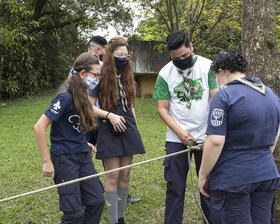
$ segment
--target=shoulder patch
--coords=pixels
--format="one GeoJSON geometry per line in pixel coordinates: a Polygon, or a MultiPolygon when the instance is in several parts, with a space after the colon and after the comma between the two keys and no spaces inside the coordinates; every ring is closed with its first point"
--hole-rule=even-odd
{"type": "Polygon", "coordinates": [[[223,123],[224,111],[223,109],[219,108],[215,108],[212,110],[211,117],[211,124],[214,126],[219,126],[223,123]]]}
{"type": "Polygon", "coordinates": [[[51,110],[52,113],[57,114],[58,114],[58,110],[62,109],[61,108],[60,101],[57,101],[54,105],[53,103],[53,108],[51,110]]]}

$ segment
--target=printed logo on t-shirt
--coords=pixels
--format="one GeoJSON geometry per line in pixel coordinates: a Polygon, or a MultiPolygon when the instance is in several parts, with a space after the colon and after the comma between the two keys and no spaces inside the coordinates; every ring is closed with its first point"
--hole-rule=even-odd
{"type": "Polygon", "coordinates": [[[61,101],[57,101],[54,105],[53,103],[53,108],[51,110],[52,113],[57,114],[58,114],[58,110],[61,109],[60,102],[61,101]]]}
{"type": "Polygon", "coordinates": [[[78,115],[71,115],[70,117],[69,115],[68,121],[73,124],[73,129],[77,130],[80,134],[81,130],[80,121],[80,116],[78,115]]]}
{"type": "Polygon", "coordinates": [[[211,115],[211,124],[214,126],[219,126],[223,123],[224,111],[223,109],[219,108],[214,108],[211,115]]]}
{"type": "MultiPolygon", "coordinates": [[[[203,89],[201,84],[202,80],[202,78],[200,78],[195,80],[189,79],[190,96],[191,100],[195,100],[198,101],[202,100],[203,93],[204,89],[203,89]]],[[[185,93],[185,84],[183,80],[181,83],[180,81],[174,89],[174,94],[176,94],[178,98],[181,103],[184,103],[188,101],[186,98],[185,93]]]]}

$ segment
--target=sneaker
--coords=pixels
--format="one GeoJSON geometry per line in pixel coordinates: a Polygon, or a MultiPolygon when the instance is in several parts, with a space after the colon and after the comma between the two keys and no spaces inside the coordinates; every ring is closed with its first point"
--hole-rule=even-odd
{"type": "Polygon", "coordinates": [[[127,202],[132,203],[137,203],[142,201],[142,199],[140,198],[135,198],[130,195],[129,196],[127,199],[127,202]]]}

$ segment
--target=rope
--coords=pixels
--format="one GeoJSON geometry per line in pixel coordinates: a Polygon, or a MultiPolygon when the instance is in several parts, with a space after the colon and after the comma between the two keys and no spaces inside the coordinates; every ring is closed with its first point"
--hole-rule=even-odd
{"type": "Polygon", "coordinates": [[[41,192],[56,188],[68,185],[93,178],[110,173],[137,166],[147,163],[166,158],[181,154],[187,152],[188,152],[188,161],[191,179],[193,194],[196,202],[204,219],[206,224],[210,224],[209,223],[199,203],[195,193],[195,190],[193,178],[191,166],[190,153],[193,150],[198,151],[202,151],[203,149],[203,140],[199,139],[197,139],[198,142],[202,142],[201,144],[193,145],[194,144],[194,140],[190,138],[186,139],[187,149],[177,152],[162,156],[158,157],[148,160],[121,167],[107,171],[92,175],[81,178],[76,179],[59,184],[54,185],[36,190],[29,192],[2,199],[0,200],[0,204],[1,203],[17,199],[23,197],[27,196],[41,192]]]}
{"type": "Polygon", "coordinates": [[[147,163],[166,158],[181,154],[192,150],[198,150],[198,146],[191,146],[186,149],[179,152],[174,153],[158,157],[148,160],[140,162],[125,166],[114,169],[96,174],[76,179],[58,184],[39,189],[25,193],[6,198],[0,200],[0,203],[6,202],[12,200],[31,195],[41,192],[60,187],[87,180],[93,178],[108,174],[109,173],[110,173],[137,166],[147,163]]]}
{"type": "Polygon", "coordinates": [[[201,207],[200,203],[199,203],[195,193],[195,189],[194,184],[192,172],[191,165],[190,155],[190,151],[188,151],[188,161],[190,173],[192,188],[194,197],[197,204],[201,213],[202,214],[206,224],[210,224],[209,223],[201,207]]]}

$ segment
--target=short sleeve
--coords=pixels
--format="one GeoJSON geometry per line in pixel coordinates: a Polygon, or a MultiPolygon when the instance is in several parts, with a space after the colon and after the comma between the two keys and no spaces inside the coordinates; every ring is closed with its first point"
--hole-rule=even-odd
{"type": "Polygon", "coordinates": [[[170,94],[167,82],[159,75],[158,76],[156,82],[154,91],[153,96],[154,99],[163,100],[171,99],[170,98],[170,94]]]}
{"type": "Polygon", "coordinates": [[[214,76],[211,68],[210,67],[208,74],[208,85],[210,90],[217,88],[218,88],[218,86],[216,80],[214,76]]]}
{"type": "Polygon", "coordinates": [[[69,93],[67,94],[63,93],[56,96],[56,97],[52,102],[52,103],[48,109],[46,110],[44,114],[49,118],[54,121],[58,121],[60,118],[65,112],[67,110],[71,107],[68,106],[72,103],[72,98],[70,94],[69,93]]]}
{"type": "Polygon", "coordinates": [[[208,135],[221,135],[226,136],[227,130],[227,126],[228,106],[228,100],[224,91],[218,91],[214,96],[211,102],[208,117],[208,123],[206,133],[208,135]]]}

